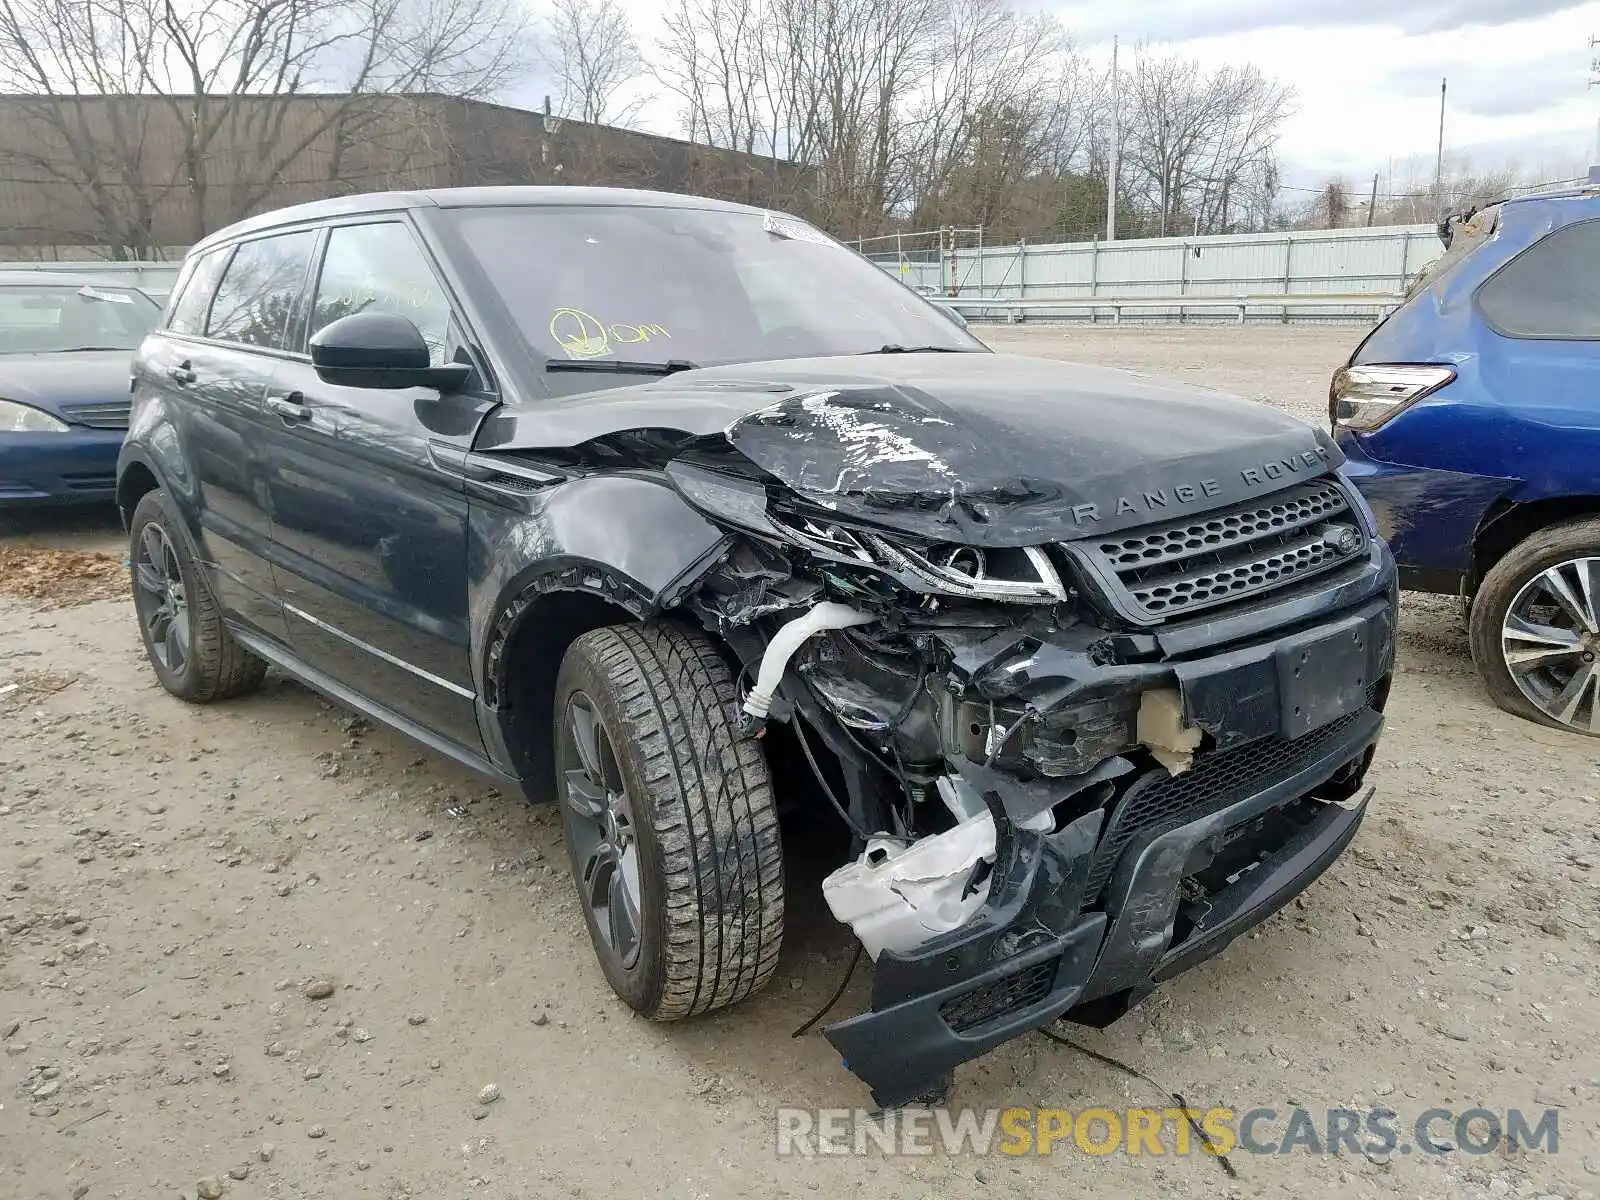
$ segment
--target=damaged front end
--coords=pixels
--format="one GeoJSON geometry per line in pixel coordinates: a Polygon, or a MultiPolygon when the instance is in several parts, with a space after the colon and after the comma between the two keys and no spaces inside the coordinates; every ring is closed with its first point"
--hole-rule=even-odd
{"type": "Polygon", "coordinates": [[[739,716],[747,736],[761,736],[770,720],[794,721],[813,770],[856,834],[857,856],[823,881],[831,912],[855,931],[876,963],[870,1011],[826,1027],[826,1035],[882,1104],[902,1103],[937,1086],[955,1065],[1060,1016],[1105,1024],[1162,980],[1215,953],[1294,896],[1349,844],[1366,808],[1357,796],[1379,735],[1394,655],[1394,567],[1360,503],[1334,472],[1225,509],[1102,537],[1014,547],[941,543],[842,518],[729,454],[676,457],[665,469],[683,497],[734,533],[727,553],[685,603],[740,654],[752,681],[739,716]],[[837,770],[819,768],[810,735],[831,750],[837,770]]]}
{"type": "Polygon", "coordinates": [[[618,530],[614,508],[598,521],[554,500],[568,550],[599,529],[652,569],[635,614],[693,616],[744,664],[738,728],[752,739],[779,724],[792,731],[796,759],[854,835],[853,851],[822,885],[827,904],[876,960],[870,1009],[824,1031],[881,1105],[900,1104],[939,1087],[956,1065],[1058,1017],[1105,1024],[1166,978],[1215,953],[1306,887],[1352,839],[1366,807],[1357,797],[1378,738],[1394,660],[1394,564],[1328,438],[1268,408],[1124,374],[971,353],[701,370],[492,422],[480,448],[498,461],[533,458],[547,477],[598,475],[655,497],[666,482],[702,523],[695,546],[657,554],[650,530],[682,527],[677,520],[618,530]]]}

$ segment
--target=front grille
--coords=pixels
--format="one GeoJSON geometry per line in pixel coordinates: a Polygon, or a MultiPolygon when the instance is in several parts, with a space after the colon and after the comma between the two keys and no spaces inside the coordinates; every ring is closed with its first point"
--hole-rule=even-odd
{"type": "Polygon", "coordinates": [[[69,421],[93,428],[104,429],[127,429],[130,422],[131,400],[106,403],[63,405],[61,411],[69,421]]]}
{"type": "Polygon", "coordinates": [[[1035,1004],[1047,997],[1053,983],[1059,960],[1052,958],[997,980],[984,984],[944,1002],[940,1007],[940,1016],[953,1031],[961,1032],[978,1027],[992,1020],[1035,1004]]]}
{"type": "Polygon", "coordinates": [[[1116,536],[1072,544],[1070,548],[1111,593],[1109,598],[1123,614],[1143,624],[1155,623],[1278,588],[1354,559],[1365,551],[1367,540],[1342,487],[1332,478],[1324,478],[1265,498],[1168,525],[1144,527],[1116,536]]]}
{"type": "Polygon", "coordinates": [[[1201,818],[1294,775],[1335,747],[1356,725],[1370,716],[1370,709],[1364,708],[1293,740],[1279,736],[1255,742],[1231,751],[1198,757],[1190,770],[1174,777],[1163,771],[1152,771],[1130,787],[1114,807],[1091,867],[1084,904],[1088,907],[1098,903],[1105,886],[1127,847],[1138,837],[1155,836],[1201,818]]]}

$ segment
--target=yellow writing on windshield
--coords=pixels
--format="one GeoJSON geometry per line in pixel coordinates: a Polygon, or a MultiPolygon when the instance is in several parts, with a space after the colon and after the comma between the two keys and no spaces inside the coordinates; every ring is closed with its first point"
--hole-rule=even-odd
{"type": "Polygon", "coordinates": [[[670,332],[660,324],[605,323],[586,311],[571,307],[561,307],[554,311],[548,327],[551,338],[571,359],[602,358],[613,353],[613,344],[639,344],[658,338],[671,338],[670,332]]]}

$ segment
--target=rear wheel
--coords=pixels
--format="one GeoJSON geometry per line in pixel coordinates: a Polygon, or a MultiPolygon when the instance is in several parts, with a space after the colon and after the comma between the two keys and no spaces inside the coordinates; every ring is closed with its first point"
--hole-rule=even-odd
{"type": "Polygon", "coordinates": [[[238,644],[223,624],[222,613],[198,565],[194,562],[165,491],[158,489],[141,496],[130,522],[130,561],[136,614],[149,661],[162,686],[173,695],[190,702],[202,703],[244,695],[260,687],[267,664],[238,644]]]}
{"type": "Polygon", "coordinates": [[[556,779],[571,867],[597,957],[612,988],[637,1012],[657,1020],[681,1019],[734,1004],[766,984],[777,964],[782,932],[784,889],[781,843],[767,763],[756,743],[739,740],[730,718],[735,699],[735,677],[706,636],[665,623],[600,628],[578,638],[567,651],[558,676],[554,707],[556,779]]]}
{"type": "Polygon", "coordinates": [[[1495,702],[1505,710],[1554,727],[1600,737],[1600,518],[1588,518],[1549,527],[1534,534],[1508,552],[1487,574],[1471,608],[1470,628],[1473,657],[1495,702]]]}

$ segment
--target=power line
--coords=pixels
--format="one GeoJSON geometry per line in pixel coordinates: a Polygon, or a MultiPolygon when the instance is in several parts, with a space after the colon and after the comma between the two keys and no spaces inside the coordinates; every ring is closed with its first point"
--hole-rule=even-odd
{"type": "MultiPolygon", "coordinates": [[[[1591,53],[1591,61],[1590,65],[1591,75],[1588,82],[1590,89],[1600,85],[1600,49],[1600,37],[1591,36],[1588,42],[1591,53]]],[[[1597,119],[1596,154],[1595,162],[1600,164],[1600,119],[1597,119]]]]}
{"type": "MultiPolygon", "coordinates": [[[[1586,178],[1573,178],[1513,186],[1507,189],[1507,193],[1519,193],[1566,186],[1575,186],[1587,182],[1586,178]]],[[[1433,189],[1425,185],[1419,185],[1410,191],[1396,192],[1375,192],[1375,196],[1382,200],[1425,199],[1433,194],[1433,189]]],[[[1442,195],[1457,199],[1470,199],[1483,195],[1483,189],[1457,189],[1443,189],[1442,195]]],[[[1326,185],[1319,187],[1310,187],[1291,185],[1280,185],[1279,190],[1284,191],[1320,195],[1326,191],[1326,185]]]]}

